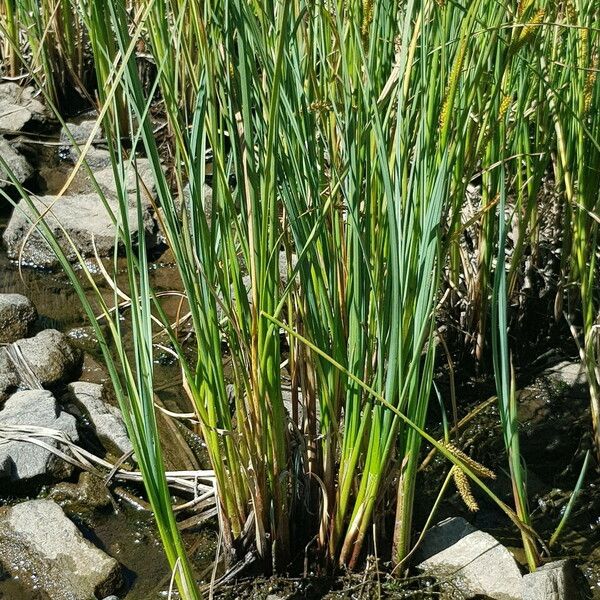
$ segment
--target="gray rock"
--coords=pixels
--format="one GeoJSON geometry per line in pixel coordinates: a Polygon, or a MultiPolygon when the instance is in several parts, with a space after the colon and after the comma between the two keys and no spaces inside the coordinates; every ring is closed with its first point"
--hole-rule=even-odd
{"type": "MultiPolygon", "coordinates": [[[[204,182],[203,184],[203,194],[204,212],[207,217],[210,217],[212,209],[212,187],[204,182]]],[[[189,181],[184,187],[182,191],[183,202],[188,210],[190,209],[190,203],[191,199],[190,194],[190,186],[189,181]]],[[[179,209],[181,209],[181,195],[176,201],[179,209]]]]}
{"type": "Polygon", "coordinates": [[[523,600],[575,600],[586,597],[579,583],[578,572],[572,560],[566,559],[545,564],[533,573],[528,574],[523,577],[523,591],[522,596],[523,600]]]}
{"type": "MultiPolygon", "coordinates": [[[[68,134],[69,132],[75,143],[81,147],[85,146],[96,124],[97,116],[94,112],[85,116],[85,117],[76,121],[67,122],[61,131],[59,141],[61,145],[61,155],[75,163],[79,158],[79,152],[73,147],[73,143],[68,134]]],[[[92,140],[92,144],[97,144],[102,141],[103,136],[101,128],[98,128],[92,140]]],[[[92,167],[90,160],[94,159],[87,154],[88,162],[92,167]]],[[[107,151],[102,151],[108,153],[107,151]]]]}
{"type": "MultiPolygon", "coordinates": [[[[51,231],[70,261],[77,262],[77,255],[71,244],[85,257],[94,257],[94,244],[100,257],[112,256],[116,242],[116,227],[101,199],[95,194],[80,194],[69,196],[64,196],[57,200],[56,196],[43,196],[33,200],[36,210],[41,214],[51,207],[53,212],[47,214],[45,220],[51,231]]],[[[27,238],[34,218],[31,209],[24,201],[20,201],[15,209],[3,236],[9,257],[14,259],[18,258],[23,244],[27,240],[23,253],[23,261],[26,265],[49,268],[58,265],[58,260],[41,233],[36,230],[27,238]]],[[[154,244],[155,222],[152,216],[150,203],[146,202],[143,218],[144,233],[150,246],[154,244]]],[[[133,240],[137,240],[139,234],[136,209],[132,207],[128,210],[129,229],[133,240]]],[[[120,216],[116,199],[107,199],[108,207],[116,217],[120,216]]]]}
{"type": "MultiPolygon", "coordinates": [[[[181,216],[182,206],[184,205],[187,210],[189,216],[191,198],[190,200],[190,187],[188,182],[183,189],[181,195],[174,197],[173,200],[175,208],[181,216]]],[[[212,204],[212,189],[208,184],[203,184],[204,212],[210,223],[212,204]]],[[[162,244],[168,244],[167,236],[160,228],[158,235],[158,241],[162,244]]],[[[164,214],[164,210],[162,207],[158,209],[162,217],[164,214]]]]}
{"type": "MultiPolygon", "coordinates": [[[[14,441],[0,438],[0,482],[7,481],[25,483],[46,478],[58,479],[69,476],[74,468],[58,456],[50,449],[28,441],[14,441]]],[[[0,430],[8,430],[22,426],[30,426],[45,427],[63,432],[75,443],[78,439],[76,421],[73,416],[61,411],[52,393],[44,390],[28,390],[15,393],[6,402],[0,413],[0,430]]],[[[42,438],[45,445],[51,448],[59,448],[59,441],[49,437],[42,438]]]]}
{"type": "Polygon", "coordinates": [[[53,600],[94,600],[116,591],[122,583],[121,567],[118,562],[84,538],[72,521],[66,517],[59,505],[50,500],[31,500],[3,510],[0,514],[0,558],[6,569],[14,576],[29,578],[53,600]]]}
{"type": "Polygon", "coordinates": [[[37,318],[37,312],[35,307],[31,301],[25,296],[18,294],[0,294],[0,343],[10,343],[27,336],[30,332],[33,325],[37,318]]]}
{"type": "Polygon", "coordinates": [[[462,518],[448,518],[429,530],[417,552],[418,569],[455,589],[457,588],[467,596],[480,594],[495,600],[522,600],[522,576],[516,563],[509,551],[490,535],[477,530],[462,518]]]}
{"type": "MultiPolygon", "coordinates": [[[[85,160],[90,168],[94,171],[100,171],[111,165],[111,159],[109,151],[103,149],[91,147],[86,154],[85,160]]],[[[73,162],[74,162],[79,158],[76,156],[73,162]]],[[[90,192],[92,188],[90,185],[90,192]]]]}
{"type": "Polygon", "coordinates": [[[27,125],[44,123],[48,118],[48,114],[41,102],[34,98],[34,87],[28,87],[24,88],[13,82],[0,83],[0,129],[12,132],[17,132],[22,130],[27,125]]]}
{"type": "MultiPolygon", "coordinates": [[[[12,175],[19,183],[23,183],[29,179],[35,172],[25,157],[18,152],[7,140],[0,136],[0,154],[7,165],[8,169],[12,175]]],[[[13,185],[12,180],[3,165],[0,164],[0,189],[9,187],[13,185]]]]}
{"type": "Polygon", "coordinates": [[[34,376],[42,386],[46,387],[70,380],[79,375],[82,362],[82,352],[71,346],[66,335],[56,330],[48,329],[39,333],[34,337],[19,340],[13,344],[19,348],[22,357],[34,376]]]}
{"type": "Polygon", "coordinates": [[[584,367],[580,362],[563,361],[543,371],[541,376],[557,384],[569,388],[585,386],[587,383],[587,378],[584,367]]]}
{"type": "Polygon", "coordinates": [[[99,440],[107,450],[119,456],[132,451],[132,446],[129,440],[120,410],[109,403],[104,390],[104,385],[79,381],[68,385],[67,392],[62,398],[62,402],[72,414],[86,418],[94,428],[99,440]]]}
{"type": "MultiPolygon", "coordinates": [[[[135,163],[128,166],[126,172],[126,185],[127,191],[131,199],[130,202],[133,207],[135,204],[135,195],[139,184],[140,192],[143,196],[146,190],[151,196],[155,195],[154,177],[150,161],[145,158],[138,158],[135,163]]],[[[117,190],[114,174],[112,166],[108,166],[103,169],[94,173],[94,176],[97,182],[109,196],[116,196],[117,190]]]]}
{"type": "Polygon", "coordinates": [[[14,366],[7,353],[6,348],[0,347],[0,404],[4,402],[10,395],[10,394],[16,390],[19,384],[19,378],[14,368],[14,366]]]}

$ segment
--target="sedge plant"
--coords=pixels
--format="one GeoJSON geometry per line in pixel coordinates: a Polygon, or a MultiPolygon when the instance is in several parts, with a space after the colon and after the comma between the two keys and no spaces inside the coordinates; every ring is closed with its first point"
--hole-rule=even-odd
{"type": "MultiPolygon", "coordinates": [[[[549,70],[539,53],[560,29],[544,23],[545,12],[538,2],[403,2],[398,6],[356,0],[322,3],[309,0],[208,0],[201,5],[190,0],[79,0],[75,6],[92,48],[100,112],[117,184],[116,204],[105,197],[106,208],[114,214],[117,239],[127,261],[133,358],[106,345],[105,353],[170,562],[184,598],[197,598],[193,575],[170,507],[152,403],[153,318],[160,326],[181,366],[184,391],[195,413],[215,477],[220,528],[230,561],[251,557],[267,571],[283,571],[310,546],[324,565],[357,568],[372,542],[390,523],[394,538],[388,549],[396,565],[404,565],[412,549],[418,461],[424,438],[499,504],[520,530],[532,570],[540,559],[527,512],[524,468],[521,463],[507,337],[507,304],[520,285],[528,241],[535,240],[540,222],[536,200],[549,165],[556,166],[560,181],[590,180],[567,195],[569,218],[578,218],[577,262],[569,265],[574,277],[586,276],[581,298],[587,314],[588,356],[592,356],[595,306],[593,286],[596,199],[592,172],[582,158],[593,151],[594,114],[588,106],[580,128],[571,123],[555,56],[549,70]],[[435,361],[440,300],[463,296],[471,307],[465,329],[482,358],[492,303],[492,345],[502,424],[513,483],[516,513],[498,500],[460,450],[438,443],[426,432],[435,361]],[[149,205],[171,251],[181,282],[193,348],[186,345],[148,279],[145,239],[133,240],[128,225],[141,222],[149,205]],[[154,196],[140,183],[135,194],[127,194],[127,170],[135,169],[135,151],[142,148],[151,169],[154,196]],[[466,188],[474,181],[481,189],[475,218],[464,218],[466,188]],[[151,113],[159,104],[168,132],[168,153],[159,143],[151,113]],[[506,269],[506,212],[510,206],[518,234],[506,269]],[[136,51],[149,55],[156,72],[149,88],[141,79],[136,51]],[[467,229],[476,229],[473,256],[464,249],[467,229]],[[547,150],[558,143],[558,166],[547,150]]],[[[110,337],[117,350],[129,334],[93,285],[90,292],[110,316],[110,337]]],[[[585,2],[578,8],[583,27],[589,27],[594,11],[585,2]]],[[[579,82],[597,98],[595,78],[579,82]]],[[[91,315],[90,300],[79,285],[86,312],[91,315]]],[[[40,225],[58,254],[62,246],[40,225]]],[[[77,279],[64,254],[61,265],[77,279]]],[[[571,27],[565,38],[582,35],[571,27]]]]}

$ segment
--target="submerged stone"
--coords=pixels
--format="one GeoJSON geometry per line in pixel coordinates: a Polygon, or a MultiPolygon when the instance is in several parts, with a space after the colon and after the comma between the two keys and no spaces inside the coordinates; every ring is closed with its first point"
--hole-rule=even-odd
{"type": "Polygon", "coordinates": [[[97,509],[106,507],[111,505],[111,496],[102,478],[90,472],[84,471],[80,475],[77,483],[63,482],[59,483],[53,487],[48,497],[58,503],[69,514],[79,514],[97,509]]]}

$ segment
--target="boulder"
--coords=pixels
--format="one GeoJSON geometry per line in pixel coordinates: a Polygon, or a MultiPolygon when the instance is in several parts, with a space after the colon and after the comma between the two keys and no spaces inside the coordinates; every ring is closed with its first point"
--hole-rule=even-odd
{"type": "Polygon", "coordinates": [[[0,346],[0,405],[16,390],[19,384],[19,378],[12,362],[8,355],[6,348],[0,346]]]}
{"type": "MultiPolygon", "coordinates": [[[[0,154],[7,165],[8,169],[12,175],[21,184],[25,182],[32,177],[34,171],[27,159],[16,150],[7,140],[0,136],[0,154]]],[[[13,185],[12,180],[3,165],[0,163],[0,189],[9,187],[13,185]]]]}
{"type": "MultiPolygon", "coordinates": [[[[16,441],[0,435],[0,483],[10,482],[23,484],[32,483],[46,479],[58,479],[67,477],[72,473],[73,467],[55,454],[52,450],[60,447],[60,442],[50,437],[37,438],[42,440],[46,447],[27,441],[16,441]]],[[[75,443],[78,439],[76,421],[73,416],[61,411],[52,393],[44,390],[25,390],[13,394],[6,402],[0,413],[0,432],[4,431],[8,436],[13,428],[33,426],[56,430],[65,434],[75,443]]]]}
{"type": "Polygon", "coordinates": [[[533,573],[528,574],[523,577],[523,591],[522,596],[523,600],[572,600],[583,599],[587,597],[585,587],[581,583],[583,576],[576,568],[572,560],[565,559],[543,565],[533,573]]]}
{"type": "Polygon", "coordinates": [[[133,449],[126,430],[120,410],[109,403],[104,390],[104,385],[79,381],[68,385],[67,392],[62,399],[62,403],[68,409],[70,413],[83,418],[91,424],[98,438],[107,451],[120,456],[129,452],[133,449]]]}
{"type": "MultiPolygon", "coordinates": [[[[109,257],[113,255],[115,244],[121,244],[116,239],[116,227],[104,204],[97,194],[77,194],[59,198],[52,196],[43,196],[32,200],[36,211],[41,214],[51,208],[50,212],[45,217],[47,225],[70,261],[77,262],[77,251],[85,257],[94,257],[94,243],[99,257],[109,257]]],[[[41,233],[37,229],[28,237],[31,227],[31,221],[35,221],[35,214],[22,199],[15,209],[3,236],[9,258],[18,259],[23,243],[27,239],[23,253],[23,261],[26,265],[47,268],[58,266],[58,260],[41,233]]],[[[152,216],[150,203],[146,202],[143,213],[143,231],[149,245],[153,245],[156,225],[152,216]]],[[[135,207],[130,207],[128,211],[128,226],[134,243],[138,239],[139,233],[137,214],[135,207]]],[[[108,198],[107,204],[114,216],[119,219],[119,210],[117,200],[108,198]]]]}
{"type": "Polygon", "coordinates": [[[53,600],[94,600],[118,590],[122,582],[121,568],[118,562],[84,538],[73,522],[66,516],[58,504],[48,499],[27,501],[0,511],[0,559],[10,574],[21,579],[29,579],[53,600]]]}
{"type": "Polygon", "coordinates": [[[82,353],[71,346],[66,335],[54,329],[48,329],[39,333],[34,337],[19,340],[12,345],[17,347],[26,365],[38,382],[44,387],[50,387],[62,382],[71,380],[79,375],[82,363],[82,353]]]}
{"type": "Polygon", "coordinates": [[[34,87],[22,87],[13,82],[0,83],[0,130],[5,130],[11,132],[19,132],[27,126],[42,124],[48,120],[48,114],[41,102],[34,98],[34,87]]]}
{"type": "Polygon", "coordinates": [[[460,590],[467,598],[478,594],[496,600],[522,600],[522,576],[518,566],[509,551],[490,535],[476,529],[462,518],[449,518],[436,525],[427,532],[421,545],[417,551],[417,568],[440,581],[442,586],[460,590]]]}
{"type": "Polygon", "coordinates": [[[18,294],[0,294],[0,343],[10,343],[27,336],[31,331],[33,325],[37,318],[37,312],[35,307],[31,301],[25,296],[18,294]]]}

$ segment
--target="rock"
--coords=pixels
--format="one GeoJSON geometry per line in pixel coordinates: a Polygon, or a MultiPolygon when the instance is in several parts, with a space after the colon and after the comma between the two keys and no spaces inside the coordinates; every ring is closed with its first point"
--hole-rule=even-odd
{"type": "MultiPolygon", "coordinates": [[[[14,393],[6,402],[0,413],[0,430],[20,426],[33,426],[50,428],[64,433],[74,442],[78,441],[78,436],[75,417],[64,412],[61,412],[55,399],[51,392],[43,390],[27,390],[14,393]]],[[[49,449],[28,441],[11,441],[0,444],[0,484],[9,481],[15,483],[33,483],[46,477],[58,479],[69,476],[74,468],[49,449]]],[[[58,441],[49,437],[43,437],[43,441],[46,446],[57,449],[60,445],[58,441]]]]}
{"type": "Polygon", "coordinates": [[[25,296],[18,294],[0,294],[0,343],[11,343],[28,335],[37,318],[37,312],[35,307],[31,301],[25,296]]]}
{"type": "Polygon", "coordinates": [[[582,574],[578,572],[572,560],[566,559],[544,564],[538,570],[523,577],[522,600],[574,600],[586,598],[585,587],[581,585],[582,574]]]}
{"type": "Polygon", "coordinates": [[[9,573],[22,579],[25,574],[53,600],[92,600],[117,591],[122,582],[121,568],[118,562],[84,538],[73,522],[68,519],[58,504],[46,499],[27,501],[3,510],[0,514],[0,559],[9,573]]]}
{"type": "MultiPolygon", "coordinates": [[[[204,210],[205,215],[210,219],[212,208],[212,187],[204,182],[202,192],[203,196],[204,210]]],[[[189,211],[191,198],[190,195],[190,186],[189,182],[183,187],[182,194],[176,200],[176,205],[179,210],[181,209],[181,200],[182,196],[186,207],[189,211]]]]}
{"type": "Polygon", "coordinates": [[[62,402],[72,414],[85,418],[92,425],[99,440],[107,450],[119,456],[132,451],[132,446],[129,440],[120,410],[109,403],[104,391],[104,385],[79,381],[68,385],[67,392],[62,398],[62,402]]]}
{"type": "MultiPolygon", "coordinates": [[[[155,194],[154,177],[150,161],[145,158],[138,158],[135,163],[128,166],[126,172],[126,183],[127,191],[131,198],[131,205],[135,206],[135,196],[139,182],[140,188],[140,192],[143,196],[146,189],[153,197],[155,194]]],[[[107,167],[94,173],[96,181],[106,193],[112,196],[116,196],[117,190],[114,174],[112,166],[107,167]]]]}
{"type": "Polygon", "coordinates": [[[59,383],[71,380],[79,375],[83,358],[81,352],[70,345],[67,336],[54,329],[48,329],[38,333],[35,337],[18,340],[14,344],[20,351],[22,357],[34,376],[42,386],[49,387],[59,383]]]}
{"type": "Polygon", "coordinates": [[[573,458],[583,455],[581,439],[588,435],[590,418],[589,407],[589,391],[585,382],[585,377],[579,362],[561,362],[543,372],[518,393],[518,416],[520,424],[520,448],[522,457],[528,468],[550,487],[563,487],[565,469],[579,462],[573,458]]]}
{"type": "Polygon", "coordinates": [[[69,514],[73,513],[78,514],[100,508],[103,508],[111,505],[111,496],[103,480],[94,474],[83,470],[79,477],[78,483],[61,482],[54,486],[47,497],[53,500],[59,504],[69,514]]]}
{"type": "MultiPolygon", "coordinates": [[[[36,210],[41,213],[52,207],[52,214],[46,214],[46,222],[54,236],[70,261],[77,262],[77,256],[70,243],[68,237],[80,253],[87,258],[94,256],[94,243],[99,257],[111,257],[114,253],[116,228],[103,203],[97,194],[77,194],[79,195],[64,196],[57,200],[56,196],[42,196],[33,200],[36,210]]],[[[9,258],[17,259],[31,227],[30,219],[34,218],[28,205],[22,199],[15,209],[3,236],[9,258]]],[[[23,253],[23,260],[26,265],[47,268],[57,266],[59,262],[41,233],[36,230],[28,237],[23,253]]],[[[153,245],[156,225],[151,213],[150,203],[146,202],[143,215],[144,230],[149,246],[153,245]]],[[[128,210],[129,227],[134,244],[139,234],[136,208],[132,207],[128,210]]],[[[114,199],[107,199],[108,205],[115,216],[119,216],[118,202],[114,199]]]]}
{"type": "MultiPolygon", "coordinates": [[[[25,182],[32,177],[34,171],[27,159],[16,150],[7,140],[0,136],[0,154],[6,163],[11,174],[21,184],[25,182]]],[[[12,180],[2,164],[0,166],[0,189],[9,187],[13,185],[12,180]]]]}
{"type": "MultiPolygon", "coordinates": [[[[97,116],[95,113],[88,113],[85,117],[75,121],[67,122],[61,131],[59,141],[61,145],[61,156],[68,159],[74,163],[79,159],[79,152],[73,147],[73,143],[68,134],[69,132],[75,143],[81,147],[85,146],[96,124],[97,116]]],[[[92,144],[97,144],[102,141],[103,135],[100,127],[93,136],[92,144]]],[[[92,165],[90,161],[94,161],[94,157],[89,155],[93,148],[87,153],[88,164],[92,165]]],[[[108,156],[108,151],[101,151],[106,153],[108,156]]]]}
{"type": "Polygon", "coordinates": [[[12,132],[19,132],[27,126],[44,123],[48,118],[48,114],[41,102],[34,98],[34,87],[28,87],[24,88],[13,82],[0,83],[0,129],[12,132]]]}
{"type": "Polygon", "coordinates": [[[99,341],[93,326],[82,326],[70,329],[67,334],[71,344],[82,351],[95,352],[99,347],[99,341]]]}
{"type": "Polygon", "coordinates": [[[584,366],[579,362],[563,361],[545,370],[540,376],[564,388],[575,388],[582,387],[587,385],[587,378],[584,366]]]}
{"type": "Polygon", "coordinates": [[[417,552],[418,569],[450,586],[463,592],[467,596],[480,594],[495,600],[522,600],[522,576],[518,567],[510,552],[489,534],[477,530],[462,518],[448,518],[429,530],[417,552]]]}
{"type": "Polygon", "coordinates": [[[19,378],[16,372],[13,364],[7,353],[6,348],[0,347],[0,404],[4,402],[17,388],[19,384],[19,378]]]}
{"type": "MultiPolygon", "coordinates": [[[[110,152],[107,150],[91,147],[86,154],[85,160],[92,171],[100,171],[111,165],[111,161],[110,152]]],[[[74,162],[79,158],[76,155],[74,162]]],[[[91,185],[89,187],[90,191],[93,189],[91,185]]]]}

